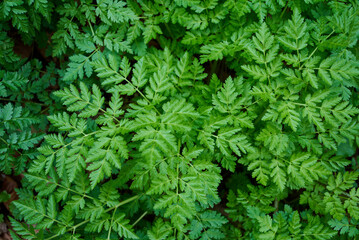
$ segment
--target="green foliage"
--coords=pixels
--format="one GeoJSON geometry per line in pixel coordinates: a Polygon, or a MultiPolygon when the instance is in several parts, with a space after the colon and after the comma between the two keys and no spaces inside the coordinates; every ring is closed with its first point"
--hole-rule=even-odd
{"type": "MultiPolygon", "coordinates": [[[[3,192],[0,192],[0,203],[2,203],[8,201],[10,198],[12,196],[5,191],[1,191],[3,192]]],[[[0,223],[4,223],[4,215],[2,214],[0,214],[0,223]]]]}
{"type": "Polygon", "coordinates": [[[357,150],[359,143],[358,55],[359,15],[358,1],[266,1],[216,0],[196,1],[98,0],[94,1],[6,0],[0,3],[0,98],[0,170],[7,174],[24,174],[22,188],[18,190],[19,199],[12,204],[12,235],[14,239],[280,239],[342,239],[358,237],[359,203],[357,150]],[[15,53],[24,43],[31,44],[30,59],[24,59],[15,53]]]}
{"type": "MultiPolygon", "coordinates": [[[[53,100],[50,96],[49,92],[45,91],[48,87],[55,84],[55,80],[52,75],[55,70],[54,64],[50,64],[47,68],[47,73],[40,76],[42,65],[39,61],[34,60],[25,64],[21,68],[16,71],[10,71],[0,70],[0,78],[1,76],[0,86],[1,100],[3,104],[0,105],[0,147],[1,155],[0,170],[6,174],[14,173],[19,174],[25,170],[27,162],[34,159],[38,153],[35,148],[39,142],[43,139],[44,133],[43,131],[48,123],[45,116],[41,115],[41,109],[45,106],[52,104],[53,100]]],[[[51,110],[56,108],[52,105],[51,110]]]]}

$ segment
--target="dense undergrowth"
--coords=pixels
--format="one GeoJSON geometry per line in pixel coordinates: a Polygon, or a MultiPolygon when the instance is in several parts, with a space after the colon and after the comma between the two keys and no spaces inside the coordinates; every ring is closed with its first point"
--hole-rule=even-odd
{"type": "Polygon", "coordinates": [[[3,0],[0,4],[0,171],[8,175],[23,175],[21,187],[17,189],[18,200],[12,202],[10,213],[0,218],[11,222],[10,232],[13,239],[310,239],[355,239],[359,237],[359,191],[358,187],[359,101],[358,97],[359,61],[359,1],[283,0],[173,0],[123,0],[3,0]]]}

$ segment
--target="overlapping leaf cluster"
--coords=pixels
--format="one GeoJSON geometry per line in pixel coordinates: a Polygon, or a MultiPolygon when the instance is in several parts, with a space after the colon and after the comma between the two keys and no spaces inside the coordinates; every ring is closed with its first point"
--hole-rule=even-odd
{"type": "MultiPolygon", "coordinates": [[[[18,239],[291,239],[339,239],[358,237],[359,205],[357,149],[359,143],[358,94],[359,63],[357,53],[359,30],[359,3],[355,1],[251,1],[229,0],[185,1],[131,1],[108,0],[86,1],[19,1],[5,0],[0,9],[4,13],[4,26],[12,23],[26,37],[41,43],[40,37],[32,33],[40,29],[36,24],[27,32],[16,22],[17,15],[8,15],[11,10],[31,19],[33,9],[26,11],[32,4],[50,24],[38,23],[49,32],[47,54],[58,65],[50,64],[47,69],[28,64],[18,70],[8,64],[17,58],[0,54],[1,72],[0,93],[12,101],[1,106],[2,171],[24,173],[23,188],[17,191],[20,199],[13,204],[13,238],[18,239]],[[29,105],[30,99],[40,101],[42,107],[33,109],[29,105]],[[46,121],[40,117],[47,113],[51,127],[45,129],[46,121]],[[29,90],[19,93],[25,85],[29,90]],[[43,137],[42,146],[36,146],[43,137]],[[49,6],[45,12],[40,9],[49,6]]],[[[13,47],[13,41],[4,35],[5,51],[13,47]]]]}

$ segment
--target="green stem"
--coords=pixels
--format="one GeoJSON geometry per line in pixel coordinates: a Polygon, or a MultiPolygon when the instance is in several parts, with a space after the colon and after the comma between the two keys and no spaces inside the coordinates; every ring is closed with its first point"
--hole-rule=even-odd
{"type": "MultiPolygon", "coordinates": [[[[299,66],[299,72],[308,61],[310,58],[311,60],[311,58],[318,49],[318,45],[312,52],[309,56],[301,66],[299,66]]],[[[335,31],[333,28],[333,30],[328,36],[327,35],[325,39],[318,44],[319,45],[330,37],[335,31]]]]}
{"type": "Polygon", "coordinates": [[[147,211],[143,213],[132,225],[133,228],[145,215],[147,215],[148,212],[147,211]]]}
{"type": "Polygon", "coordinates": [[[212,63],[211,66],[211,70],[209,75],[209,79],[211,79],[213,74],[217,72],[218,68],[217,70],[218,65],[218,61],[214,61],[212,66],[212,63]]]}
{"type": "Polygon", "coordinates": [[[278,212],[279,202],[277,197],[276,197],[274,202],[274,206],[276,210],[274,211],[277,212],[278,212]]]}
{"type": "Polygon", "coordinates": [[[1,142],[2,140],[8,147],[10,144],[8,142],[1,137],[0,138],[1,142]]]}
{"type": "Polygon", "coordinates": [[[288,5],[288,1],[287,1],[286,5],[282,12],[280,16],[280,18],[282,18],[287,9],[288,5]]]}
{"type": "MultiPolygon", "coordinates": [[[[119,207],[137,199],[141,197],[142,195],[142,194],[140,195],[136,195],[132,197],[121,202],[115,206],[106,210],[105,213],[106,213],[118,208],[119,207]]],[[[70,231],[79,227],[85,224],[91,220],[89,219],[88,219],[64,231],[66,232],[70,231]]],[[[61,235],[60,233],[57,234],[52,236],[46,239],[47,240],[49,240],[57,237],[61,235]]]]}
{"type": "MultiPolygon", "coordinates": [[[[159,111],[149,100],[139,89],[137,86],[136,86],[130,81],[126,78],[123,79],[129,84],[140,94],[142,98],[148,102],[149,106],[152,106],[157,113],[161,116],[162,115],[159,111]]],[[[122,77],[118,72],[113,70],[110,68],[108,68],[108,69],[116,74],[121,76],[122,77]]]]}
{"type": "Polygon", "coordinates": [[[174,36],[172,32],[167,23],[165,23],[165,26],[167,30],[168,31],[170,36],[172,39],[173,40],[175,40],[174,36]]]}
{"type": "Polygon", "coordinates": [[[95,36],[94,30],[93,30],[91,22],[88,20],[87,21],[89,25],[93,36],[95,36]]]}
{"type": "Polygon", "coordinates": [[[110,240],[110,238],[112,230],[112,226],[114,217],[117,210],[117,209],[116,207],[112,215],[111,220],[111,221],[108,233],[107,239],[110,240]]]}

